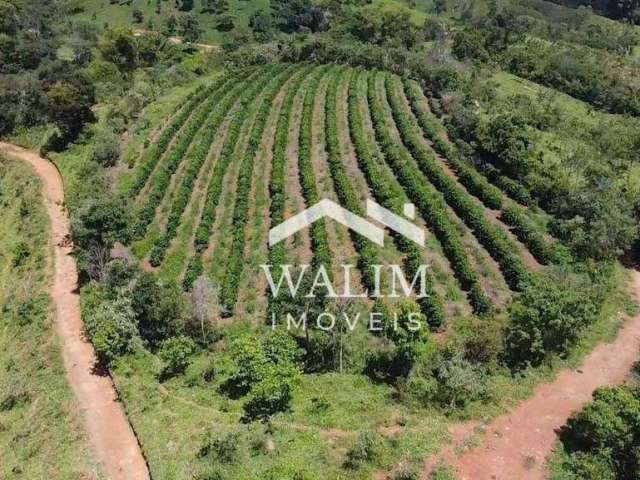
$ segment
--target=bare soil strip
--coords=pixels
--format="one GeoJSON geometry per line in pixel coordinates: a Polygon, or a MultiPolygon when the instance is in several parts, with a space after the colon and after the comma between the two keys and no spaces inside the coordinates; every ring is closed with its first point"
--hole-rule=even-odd
{"type": "MultiPolygon", "coordinates": [[[[304,210],[305,206],[299,178],[298,158],[300,125],[305,89],[304,84],[298,91],[293,105],[286,152],[287,160],[285,167],[287,172],[285,190],[286,195],[284,216],[285,220],[304,210]]],[[[294,259],[294,264],[309,264],[312,259],[312,253],[309,229],[304,229],[285,240],[287,254],[290,259],[294,259]]]]}
{"type": "MultiPolygon", "coordinates": [[[[547,478],[545,461],[551,453],[557,438],[557,433],[572,413],[580,409],[591,400],[593,391],[601,387],[621,384],[627,379],[640,354],[640,314],[625,322],[613,343],[598,345],[584,360],[579,370],[562,370],[553,382],[540,385],[533,396],[508,413],[495,419],[483,431],[476,446],[457,456],[455,451],[472,437],[478,428],[472,424],[463,425],[451,432],[455,439],[454,444],[426,461],[422,478],[427,479],[430,471],[443,460],[454,468],[460,480],[539,480],[547,478]]],[[[635,295],[640,299],[640,272],[634,270],[632,279],[635,295]]]]}
{"type": "Polygon", "coordinates": [[[62,178],[54,165],[32,152],[10,144],[0,142],[0,151],[31,166],[42,181],[45,206],[50,219],[49,235],[54,251],[54,273],[51,295],[56,307],[56,323],[62,340],[63,358],[66,373],[84,416],[84,423],[94,448],[96,456],[110,480],[149,480],[148,469],[137,440],[120,405],[110,377],[96,372],[96,358],[93,348],[84,337],[78,292],[76,263],[72,253],[73,247],[70,241],[70,222],[64,207],[64,191],[62,178]]]}

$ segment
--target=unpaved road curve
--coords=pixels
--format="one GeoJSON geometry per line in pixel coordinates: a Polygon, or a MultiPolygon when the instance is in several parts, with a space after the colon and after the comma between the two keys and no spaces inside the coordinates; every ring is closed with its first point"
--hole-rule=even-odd
{"type": "Polygon", "coordinates": [[[85,426],[97,458],[109,480],[149,480],[147,466],[138,443],[119,402],[110,377],[93,373],[96,360],[93,348],[83,337],[83,325],[80,312],[80,302],[77,290],[77,272],[75,260],[71,254],[72,247],[67,240],[70,234],[69,218],[63,207],[64,199],[63,182],[55,166],[34,153],[11,144],[0,142],[0,153],[29,164],[40,178],[43,186],[43,198],[50,221],[49,237],[54,249],[54,271],[51,295],[56,307],[56,324],[62,340],[62,352],[66,374],[83,413],[85,426]]]}
{"type": "MultiPolygon", "coordinates": [[[[578,370],[563,370],[553,382],[539,386],[533,396],[509,412],[490,423],[480,438],[478,445],[456,457],[453,447],[449,447],[435,457],[427,460],[424,477],[441,459],[452,466],[461,480],[537,480],[547,478],[545,462],[557,439],[556,431],[564,425],[571,413],[580,409],[591,400],[593,391],[599,387],[618,385],[627,379],[634,365],[640,358],[640,314],[627,320],[612,343],[599,345],[586,357],[578,370]]],[[[473,427],[463,425],[464,432],[455,433],[457,446],[472,436],[473,427]]],[[[634,271],[632,281],[636,296],[640,298],[640,272],[634,271]]]]}

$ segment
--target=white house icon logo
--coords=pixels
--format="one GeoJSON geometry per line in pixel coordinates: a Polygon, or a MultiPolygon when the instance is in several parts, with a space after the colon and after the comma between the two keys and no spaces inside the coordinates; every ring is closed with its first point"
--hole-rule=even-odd
{"type": "MultiPolygon", "coordinates": [[[[293,235],[300,230],[325,217],[329,217],[365,237],[377,245],[384,246],[384,230],[365,219],[357,215],[328,199],[323,199],[311,207],[288,219],[270,230],[269,235],[269,246],[272,246],[293,235]]],[[[383,207],[368,198],[367,203],[367,215],[388,228],[400,234],[421,246],[425,246],[425,235],[424,231],[402,217],[383,207]]],[[[415,218],[415,206],[409,203],[404,205],[404,215],[411,220],[415,218]]]]}

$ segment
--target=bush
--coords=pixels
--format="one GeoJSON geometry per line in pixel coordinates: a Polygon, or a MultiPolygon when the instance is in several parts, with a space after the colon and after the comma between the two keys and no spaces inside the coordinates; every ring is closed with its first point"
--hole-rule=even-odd
{"type": "Polygon", "coordinates": [[[89,311],[84,316],[85,327],[94,347],[99,360],[109,366],[117,358],[133,351],[136,347],[141,344],[136,323],[136,318],[130,300],[125,297],[119,297],[114,300],[105,300],[89,311]]]}
{"type": "Polygon", "coordinates": [[[362,431],[359,435],[355,442],[347,454],[346,466],[350,468],[357,468],[366,463],[368,463],[374,460],[380,447],[380,439],[377,433],[370,431],[362,431]]]}
{"type": "Polygon", "coordinates": [[[35,296],[30,296],[23,298],[17,295],[11,296],[3,306],[0,312],[8,317],[9,321],[17,323],[20,326],[25,326],[32,323],[42,323],[47,317],[50,302],[50,298],[48,294],[40,294],[35,296]]]}
{"type": "Polygon", "coordinates": [[[459,353],[454,355],[441,361],[435,372],[435,377],[438,383],[437,400],[443,407],[454,408],[461,408],[474,401],[482,399],[485,395],[486,391],[486,379],[482,370],[464,358],[459,353]]]}
{"type": "Polygon", "coordinates": [[[582,331],[595,320],[599,309],[599,300],[593,288],[580,279],[565,275],[563,276],[535,276],[525,287],[522,295],[509,306],[510,321],[506,334],[506,359],[508,364],[514,367],[521,368],[528,364],[539,365],[550,354],[565,354],[569,347],[574,344],[582,331]]]}
{"type": "Polygon", "coordinates": [[[132,306],[138,320],[138,327],[141,338],[152,348],[156,347],[162,341],[174,335],[179,331],[181,322],[184,317],[184,302],[179,287],[173,283],[160,283],[152,273],[141,273],[131,287],[132,306]]]}
{"type": "Polygon", "coordinates": [[[246,421],[252,421],[258,419],[264,420],[278,412],[283,412],[289,409],[292,398],[293,389],[300,373],[299,369],[291,363],[279,363],[277,364],[267,364],[260,373],[261,380],[252,388],[250,398],[243,406],[245,414],[243,419],[246,421]]]}
{"type": "Polygon", "coordinates": [[[215,434],[208,431],[198,452],[198,458],[205,458],[214,459],[220,463],[231,464],[235,462],[238,458],[239,442],[240,437],[238,433],[233,433],[215,434]]]}
{"type": "Polygon", "coordinates": [[[167,379],[184,372],[191,362],[191,357],[196,350],[196,346],[192,339],[183,336],[170,338],[162,343],[158,355],[164,364],[160,376],[163,379],[167,379]]]}
{"type": "Polygon", "coordinates": [[[581,411],[572,415],[562,433],[561,440],[570,457],[563,465],[564,469],[572,473],[578,478],[619,479],[636,478],[640,477],[640,388],[628,386],[611,388],[601,388],[594,393],[592,402],[581,411]]]}
{"type": "Polygon", "coordinates": [[[120,146],[117,136],[111,133],[103,133],[95,138],[91,157],[93,161],[104,167],[111,167],[116,165],[120,158],[121,153],[120,146]]]}

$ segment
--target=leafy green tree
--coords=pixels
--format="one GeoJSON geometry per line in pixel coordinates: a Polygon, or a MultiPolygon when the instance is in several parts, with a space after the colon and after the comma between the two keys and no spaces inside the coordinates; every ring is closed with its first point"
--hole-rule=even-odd
{"type": "Polygon", "coordinates": [[[417,45],[422,38],[421,30],[411,21],[411,14],[408,9],[388,10],[372,5],[355,11],[354,17],[350,22],[349,31],[361,41],[373,43],[379,45],[387,45],[400,47],[410,49],[417,45]]]}
{"type": "Polygon", "coordinates": [[[138,319],[138,325],[141,338],[150,346],[154,347],[178,332],[183,316],[183,303],[180,288],[174,283],[160,283],[153,274],[142,272],[131,288],[132,306],[138,319]]]}
{"type": "Polygon", "coordinates": [[[14,35],[18,32],[19,20],[18,13],[15,5],[9,1],[3,0],[0,3],[0,33],[8,35],[14,35]]]}
{"type": "Polygon", "coordinates": [[[479,126],[478,137],[484,150],[497,156],[502,166],[511,174],[517,178],[523,178],[532,169],[532,161],[530,153],[533,145],[527,129],[526,120],[517,113],[504,113],[496,116],[479,126]]]}
{"type": "Polygon", "coordinates": [[[536,276],[526,285],[522,294],[509,307],[510,322],[506,334],[506,350],[508,363],[513,366],[538,365],[550,354],[564,353],[576,340],[582,331],[595,320],[598,310],[598,304],[591,287],[578,279],[567,275],[560,275],[559,277],[543,276],[536,276]]]}
{"type": "Polygon", "coordinates": [[[433,10],[437,15],[441,14],[446,11],[447,5],[446,0],[434,0],[433,5],[433,10]]]}
{"type": "Polygon", "coordinates": [[[273,24],[272,17],[266,12],[262,11],[258,11],[253,14],[250,18],[249,23],[250,28],[253,30],[254,36],[256,40],[261,42],[269,40],[273,35],[273,24]]]}
{"type": "Polygon", "coordinates": [[[290,407],[294,386],[298,381],[300,374],[298,367],[291,363],[287,362],[281,362],[279,363],[268,363],[262,367],[260,374],[261,379],[251,390],[250,398],[243,406],[245,414],[244,418],[248,421],[252,421],[258,419],[264,420],[276,413],[286,411],[290,407]]]}
{"type": "Polygon", "coordinates": [[[104,59],[115,64],[120,70],[125,72],[133,70],[137,65],[137,43],[132,31],[124,28],[113,28],[105,31],[98,42],[98,49],[104,59]]]}
{"type": "Polygon", "coordinates": [[[183,336],[173,337],[166,340],[162,343],[158,352],[158,356],[162,360],[163,364],[162,370],[160,376],[161,379],[166,380],[179,374],[183,374],[192,360],[192,356],[196,350],[196,346],[191,338],[183,336]]]}
{"type": "Polygon", "coordinates": [[[84,205],[72,215],[72,231],[74,242],[80,249],[86,250],[97,245],[111,248],[116,241],[121,241],[125,244],[128,240],[128,210],[125,206],[123,200],[117,198],[111,199],[106,198],[97,198],[84,205]]]}
{"type": "Polygon", "coordinates": [[[61,141],[63,145],[77,137],[85,124],[94,120],[95,118],[91,109],[95,100],[92,88],[90,88],[78,78],[78,81],[58,81],[49,87],[46,93],[48,106],[48,112],[51,120],[58,125],[62,133],[61,141]]]}
{"type": "Polygon", "coordinates": [[[328,19],[326,11],[321,7],[307,0],[272,0],[270,3],[273,16],[281,29],[288,32],[292,32],[306,29],[315,32],[325,30],[328,26],[328,19]]]}
{"type": "Polygon", "coordinates": [[[187,14],[179,17],[179,32],[186,42],[196,42],[200,38],[201,32],[200,26],[198,20],[196,16],[192,14],[187,14]]]}
{"type": "Polygon", "coordinates": [[[133,352],[136,346],[141,346],[136,324],[135,314],[128,298],[121,296],[112,301],[107,300],[101,303],[95,308],[88,312],[85,311],[84,319],[85,327],[95,349],[97,355],[100,360],[108,365],[121,356],[133,352]]]}
{"type": "Polygon", "coordinates": [[[636,478],[640,477],[640,389],[632,386],[601,388],[594,393],[592,402],[581,411],[572,415],[562,433],[561,440],[564,447],[570,454],[570,459],[563,467],[578,478],[614,479],[618,480],[636,478]]]}
{"type": "Polygon", "coordinates": [[[243,335],[233,341],[231,348],[236,367],[235,371],[230,379],[230,385],[237,394],[246,394],[262,377],[262,373],[269,361],[265,354],[263,345],[250,335],[243,335]]]}

